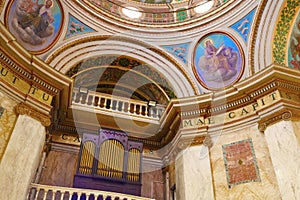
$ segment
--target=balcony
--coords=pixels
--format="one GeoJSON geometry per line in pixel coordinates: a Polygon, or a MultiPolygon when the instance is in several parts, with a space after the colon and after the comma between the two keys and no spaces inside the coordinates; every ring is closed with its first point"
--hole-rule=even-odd
{"type": "Polygon", "coordinates": [[[155,200],[149,198],[141,197],[130,195],[118,193],[101,191],[95,190],[82,189],[52,186],[36,184],[31,184],[31,187],[28,196],[27,200],[155,200]]]}

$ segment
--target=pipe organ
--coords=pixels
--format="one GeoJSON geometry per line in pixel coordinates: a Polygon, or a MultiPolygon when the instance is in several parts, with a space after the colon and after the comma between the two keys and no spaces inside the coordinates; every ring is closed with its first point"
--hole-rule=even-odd
{"type": "Polygon", "coordinates": [[[139,142],[128,140],[128,136],[125,132],[107,129],[100,129],[99,134],[87,133],[83,133],[81,146],[78,159],[78,164],[76,174],[74,178],[74,187],[83,188],[94,189],[131,194],[136,195],[140,195],[141,191],[141,161],[143,144],[139,142]]]}

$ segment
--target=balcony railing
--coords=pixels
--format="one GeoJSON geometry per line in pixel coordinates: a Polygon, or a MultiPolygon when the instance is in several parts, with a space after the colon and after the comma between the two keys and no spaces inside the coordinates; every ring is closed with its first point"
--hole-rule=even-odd
{"type": "Polygon", "coordinates": [[[151,106],[148,105],[148,102],[141,101],[124,98],[91,91],[87,91],[86,93],[79,92],[78,88],[74,88],[72,92],[72,105],[78,105],[87,107],[92,108],[96,110],[111,111],[125,114],[134,116],[143,117],[151,119],[160,119],[164,111],[165,107],[161,105],[151,106]]]}
{"type": "Polygon", "coordinates": [[[28,197],[28,200],[101,200],[155,200],[149,198],[141,197],[130,195],[118,193],[93,190],[84,189],[72,188],[63,187],[51,186],[36,184],[31,184],[31,186],[28,197]]]}

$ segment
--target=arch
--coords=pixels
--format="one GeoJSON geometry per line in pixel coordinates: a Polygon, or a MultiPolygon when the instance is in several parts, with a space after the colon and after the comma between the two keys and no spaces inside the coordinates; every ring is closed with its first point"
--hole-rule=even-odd
{"type": "Polygon", "coordinates": [[[114,55],[125,56],[133,58],[147,64],[153,68],[168,81],[178,97],[194,96],[200,93],[195,83],[186,69],[182,66],[177,61],[162,50],[146,43],[131,38],[120,36],[92,36],[90,37],[82,38],[71,42],[60,48],[52,54],[46,59],[46,63],[52,66],[57,70],[65,74],[74,66],[78,63],[96,56],[107,55],[114,55]]]}

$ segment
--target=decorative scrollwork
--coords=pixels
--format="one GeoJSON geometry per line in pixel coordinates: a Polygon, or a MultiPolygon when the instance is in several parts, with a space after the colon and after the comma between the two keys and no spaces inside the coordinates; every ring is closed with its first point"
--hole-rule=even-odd
{"type": "Polygon", "coordinates": [[[283,120],[290,120],[292,117],[292,112],[290,111],[286,111],[288,112],[284,112],[281,116],[283,120]]]}
{"type": "Polygon", "coordinates": [[[41,122],[42,125],[46,127],[50,126],[51,123],[50,116],[43,114],[38,111],[30,106],[25,104],[26,103],[21,103],[16,106],[16,113],[22,115],[27,115],[41,122]]]}

